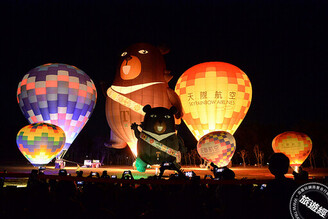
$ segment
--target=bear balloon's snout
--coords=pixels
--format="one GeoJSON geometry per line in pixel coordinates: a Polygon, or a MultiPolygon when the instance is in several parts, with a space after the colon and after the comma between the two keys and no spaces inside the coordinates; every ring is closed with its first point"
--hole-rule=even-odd
{"type": "Polygon", "coordinates": [[[137,77],[141,72],[141,63],[139,58],[135,56],[131,55],[126,55],[123,60],[121,64],[120,71],[121,78],[124,80],[131,80],[137,77]]]}
{"type": "Polygon", "coordinates": [[[154,125],[154,129],[157,134],[161,134],[165,132],[166,130],[166,123],[163,121],[157,121],[154,125]]]}

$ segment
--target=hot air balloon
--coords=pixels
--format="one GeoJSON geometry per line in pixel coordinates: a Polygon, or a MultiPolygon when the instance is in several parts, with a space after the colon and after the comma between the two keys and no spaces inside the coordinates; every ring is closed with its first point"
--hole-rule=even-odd
{"type": "Polygon", "coordinates": [[[206,134],[215,131],[225,131],[233,134],[239,126],[246,115],[251,103],[252,95],[252,89],[250,81],[245,73],[236,66],[222,62],[207,62],[193,66],[183,73],[177,82],[175,90],[181,100],[184,112],[184,121],[197,140],[206,134]]]}
{"type": "Polygon", "coordinates": [[[42,166],[47,164],[56,156],[60,153],[64,146],[66,137],[64,131],[59,127],[55,125],[44,123],[33,123],[22,128],[18,133],[16,139],[17,145],[22,154],[35,166],[42,166]]]}
{"type": "Polygon", "coordinates": [[[56,63],[50,63],[39,66],[29,71],[18,85],[17,94],[17,100],[24,115],[30,123],[44,122],[56,125],[62,128],[66,135],[66,143],[60,155],[62,158],[74,140],[86,123],[91,115],[96,103],[97,93],[95,86],[93,82],[88,75],[81,70],[71,65],[56,63]]]}
{"type": "Polygon", "coordinates": [[[290,166],[298,173],[298,169],[306,159],[310,153],[312,149],[312,142],[310,138],[310,137],[303,133],[291,131],[289,131],[278,135],[273,139],[272,144],[273,151],[276,153],[284,153],[290,160],[290,166]]]}
{"type": "Polygon", "coordinates": [[[143,120],[144,116],[143,107],[148,104],[152,107],[162,107],[169,108],[173,105],[178,109],[178,113],[175,115],[178,119],[182,114],[182,108],[180,100],[176,93],[167,85],[172,77],[166,69],[165,62],[162,53],[158,48],[146,43],[137,43],[126,49],[121,55],[113,84],[107,91],[106,108],[106,117],[112,132],[111,137],[112,142],[118,141],[111,146],[115,148],[123,148],[124,142],[128,145],[136,157],[137,153],[137,139],[130,127],[132,123],[140,124],[143,120]]]}
{"type": "Polygon", "coordinates": [[[205,135],[199,140],[197,146],[197,150],[200,156],[205,160],[212,162],[218,166],[219,167],[224,167],[228,165],[236,149],[236,143],[234,138],[230,133],[223,131],[215,131],[217,132],[212,132],[205,135]]]}

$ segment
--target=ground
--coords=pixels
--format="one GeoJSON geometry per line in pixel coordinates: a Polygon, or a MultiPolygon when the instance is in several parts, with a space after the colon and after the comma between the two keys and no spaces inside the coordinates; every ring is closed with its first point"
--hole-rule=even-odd
{"type": "MultiPolygon", "coordinates": [[[[103,166],[100,168],[78,168],[75,166],[66,167],[68,173],[75,177],[77,170],[82,170],[85,177],[89,175],[91,171],[93,172],[97,172],[101,175],[104,170],[107,170],[108,175],[115,175],[121,178],[123,171],[127,170],[131,170],[132,174],[135,179],[146,178],[155,175],[156,170],[155,168],[147,169],[146,173],[141,173],[135,170],[130,166],[103,166]]],[[[266,166],[261,168],[255,167],[232,167],[231,169],[236,173],[236,179],[241,179],[243,178],[260,180],[273,179],[273,177],[266,166]]],[[[36,169],[30,165],[24,166],[0,166],[0,173],[5,170],[9,173],[30,173],[32,169],[36,169]]],[[[318,178],[322,178],[328,175],[328,169],[324,168],[319,168],[315,169],[305,168],[305,170],[309,172],[309,179],[318,178]]],[[[185,171],[194,171],[198,177],[199,175],[203,179],[205,175],[212,175],[212,172],[210,170],[193,166],[184,166],[181,168],[185,171]]],[[[5,186],[11,185],[15,186],[26,186],[27,178],[23,178],[19,179],[15,178],[6,178],[5,186]]],[[[58,175],[58,169],[55,169],[54,166],[47,166],[47,167],[44,173],[47,175],[58,175]]],[[[291,168],[286,176],[289,178],[293,177],[291,168]]],[[[164,175],[167,176],[173,173],[173,171],[165,171],[164,175]]]]}

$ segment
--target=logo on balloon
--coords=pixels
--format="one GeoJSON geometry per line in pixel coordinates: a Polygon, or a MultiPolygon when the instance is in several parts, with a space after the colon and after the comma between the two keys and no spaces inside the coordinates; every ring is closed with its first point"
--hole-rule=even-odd
{"type": "Polygon", "coordinates": [[[228,165],[236,149],[236,143],[234,138],[230,133],[222,131],[216,131],[218,132],[213,132],[206,135],[201,138],[198,142],[197,146],[197,150],[200,156],[204,159],[215,164],[219,167],[224,167],[228,165]]]}
{"type": "Polygon", "coordinates": [[[64,146],[66,138],[63,130],[59,127],[55,125],[44,123],[36,123],[25,126],[18,133],[16,138],[16,142],[19,149],[24,156],[35,166],[45,165],[49,163],[52,159],[60,153],[64,146]]]}

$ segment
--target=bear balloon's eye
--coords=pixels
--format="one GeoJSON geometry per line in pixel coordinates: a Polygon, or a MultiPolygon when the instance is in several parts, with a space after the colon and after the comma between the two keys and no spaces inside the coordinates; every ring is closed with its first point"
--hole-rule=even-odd
{"type": "Polygon", "coordinates": [[[152,118],[156,118],[158,116],[154,114],[153,114],[149,116],[152,118]]]}
{"type": "Polygon", "coordinates": [[[170,115],[165,115],[164,117],[168,119],[172,118],[171,117],[170,115]]]}
{"type": "Polygon", "coordinates": [[[120,55],[123,57],[127,55],[127,52],[124,52],[120,55]]]}
{"type": "Polygon", "coordinates": [[[138,51],[140,54],[147,54],[148,52],[149,51],[143,49],[138,51]]]}

